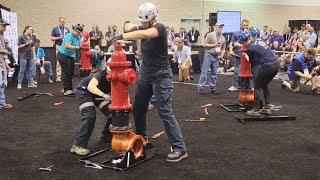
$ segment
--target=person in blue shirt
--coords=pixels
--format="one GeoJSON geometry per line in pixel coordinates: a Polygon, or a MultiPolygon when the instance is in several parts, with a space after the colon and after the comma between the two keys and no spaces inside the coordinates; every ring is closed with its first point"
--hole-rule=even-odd
{"type": "Polygon", "coordinates": [[[260,69],[258,69],[256,78],[254,82],[255,86],[254,93],[254,98],[253,109],[246,111],[248,115],[256,116],[260,116],[260,113],[271,115],[271,105],[270,96],[271,98],[270,91],[268,85],[272,80],[278,72],[278,64],[276,59],[273,53],[270,48],[263,40],[259,39],[254,39],[250,36],[250,32],[241,32],[239,35],[239,42],[246,46],[246,52],[243,54],[247,60],[251,63],[260,63],[260,69]],[[265,101],[263,109],[260,110],[260,100],[263,96],[265,101]]]}
{"type": "Polygon", "coordinates": [[[43,74],[47,73],[47,79],[49,83],[53,83],[52,78],[53,73],[52,72],[52,66],[50,61],[45,60],[45,54],[44,50],[40,47],[40,41],[41,40],[37,39],[35,41],[35,51],[36,61],[34,67],[33,65],[33,69],[34,73],[36,70],[36,66],[39,65],[40,67],[41,74],[43,74]]]}
{"type": "Polygon", "coordinates": [[[305,78],[310,80],[312,85],[312,93],[315,94],[320,94],[319,90],[317,88],[317,73],[319,73],[319,64],[317,67],[317,63],[315,60],[316,50],[313,48],[308,48],[305,52],[296,54],[293,58],[288,67],[288,68],[287,72],[290,80],[290,83],[286,81],[282,81],[282,88],[284,89],[288,88],[287,89],[293,92],[299,92],[299,86],[300,80],[301,78],[305,78]],[[311,72],[310,74],[308,73],[311,72]]]}
{"type": "Polygon", "coordinates": [[[61,66],[62,70],[62,79],[64,90],[64,95],[66,96],[70,95],[74,95],[73,87],[72,82],[72,78],[74,74],[74,68],[76,55],[76,51],[79,50],[80,46],[80,35],[83,31],[83,25],[81,24],[76,24],[72,26],[73,31],[65,35],[64,37],[58,53],[57,58],[61,66]]]}

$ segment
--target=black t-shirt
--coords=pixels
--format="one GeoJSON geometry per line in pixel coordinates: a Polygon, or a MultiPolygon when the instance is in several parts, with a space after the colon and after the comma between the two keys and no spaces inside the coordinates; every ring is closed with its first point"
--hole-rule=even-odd
{"type": "Polygon", "coordinates": [[[141,42],[141,49],[143,57],[142,70],[146,73],[153,73],[158,71],[162,69],[163,68],[168,68],[170,67],[168,55],[168,51],[167,34],[165,27],[163,24],[158,23],[154,26],[158,31],[158,37],[151,39],[142,39],[141,42]]]}
{"type": "Polygon", "coordinates": [[[106,78],[107,72],[105,71],[98,71],[81,80],[78,85],[78,90],[83,90],[83,93],[88,93],[92,95],[94,97],[100,97],[96,95],[89,92],[87,89],[89,82],[93,79],[91,78],[96,78],[99,83],[97,87],[99,89],[106,94],[112,93],[111,92],[111,84],[106,78]]]}
{"type": "Polygon", "coordinates": [[[89,33],[90,38],[96,36],[97,36],[101,37],[97,40],[92,40],[90,39],[90,46],[93,48],[97,45],[101,46],[101,42],[102,44],[101,40],[103,37],[103,35],[101,31],[96,32],[92,31],[89,33]]]}
{"type": "Polygon", "coordinates": [[[200,34],[198,30],[191,30],[188,32],[189,42],[192,43],[196,43],[198,40],[198,36],[199,38],[200,34]],[[192,36],[194,36],[194,40],[192,40],[192,36]]]}
{"type": "Polygon", "coordinates": [[[18,42],[18,46],[24,44],[26,44],[28,41],[32,41],[32,43],[28,45],[26,45],[26,46],[19,49],[19,58],[26,59],[32,59],[33,57],[32,51],[32,47],[34,46],[35,39],[36,37],[34,35],[29,37],[29,40],[24,34],[20,36],[19,35],[18,42]]]}
{"type": "Polygon", "coordinates": [[[267,66],[271,64],[273,64],[277,62],[275,56],[268,45],[264,43],[264,41],[260,40],[253,40],[247,48],[246,54],[247,53],[249,57],[253,57],[251,56],[254,55],[255,63],[260,62],[261,66],[262,67],[267,66]]]}

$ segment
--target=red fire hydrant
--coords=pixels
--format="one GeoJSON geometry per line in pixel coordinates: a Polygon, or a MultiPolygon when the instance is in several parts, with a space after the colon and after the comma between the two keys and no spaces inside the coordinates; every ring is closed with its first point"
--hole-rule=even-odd
{"type": "Polygon", "coordinates": [[[239,85],[240,92],[239,97],[239,103],[244,104],[249,104],[253,103],[254,99],[254,95],[253,90],[251,86],[252,75],[251,72],[251,65],[244,56],[243,54],[246,50],[246,46],[242,44],[240,51],[240,59],[241,63],[240,66],[239,85]]]}
{"type": "Polygon", "coordinates": [[[88,32],[84,32],[86,33],[83,33],[83,38],[81,44],[82,50],[81,48],[80,55],[81,66],[80,71],[80,78],[82,78],[87,77],[90,73],[91,68],[90,65],[90,57],[92,56],[92,52],[90,51],[89,40],[89,36],[88,32]]]}
{"type": "Polygon", "coordinates": [[[126,59],[126,54],[122,51],[122,47],[120,43],[116,43],[114,52],[111,56],[111,62],[105,63],[110,67],[111,71],[107,75],[107,80],[111,82],[111,97],[112,101],[109,107],[112,113],[112,124],[109,129],[113,135],[112,142],[112,149],[116,151],[122,152],[133,151],[135,157],[139,157],[143,151],[143,146],[146,141],[145,141],[143,137],[132,132],[131,126],[129,122],[129,115],[133,106],[129,102],[128,85],[135,83],[136,77],[136,73],[134,69],[128,68],[132,63],[126,59]]]}

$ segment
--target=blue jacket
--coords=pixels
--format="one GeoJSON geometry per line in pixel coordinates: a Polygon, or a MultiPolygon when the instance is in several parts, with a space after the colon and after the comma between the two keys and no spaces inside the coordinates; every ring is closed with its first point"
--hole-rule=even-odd
{"type": "Polygon", "coordinates": [[[300,65],[300,72],[304,72],[305,69],[309,69],[309,68],[313,67],[314,61],[306,62],[305,63],[305,59],[306,61],[304,53],[298,53],[300,54],[296,54],[293,58],[293,59],[289,64],[287,72],[290,79],[291,78],[295,76],[296,76],[294,70],[295,72],[294,67],[294,61],[298,61],[300,65]]]}

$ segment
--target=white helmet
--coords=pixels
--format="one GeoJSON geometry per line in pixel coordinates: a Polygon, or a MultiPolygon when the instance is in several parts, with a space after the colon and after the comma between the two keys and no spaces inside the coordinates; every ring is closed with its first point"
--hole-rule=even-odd
{"type": "Polygon", "coordinates": [[[149,3],[145,3],[140,6],[138,11],[138,15],[137,19],[142,22],[147,22],[151,21],[151,19],[158,16],[158,11],[157,7],[153,4],[148,2],[149,3]]]}

